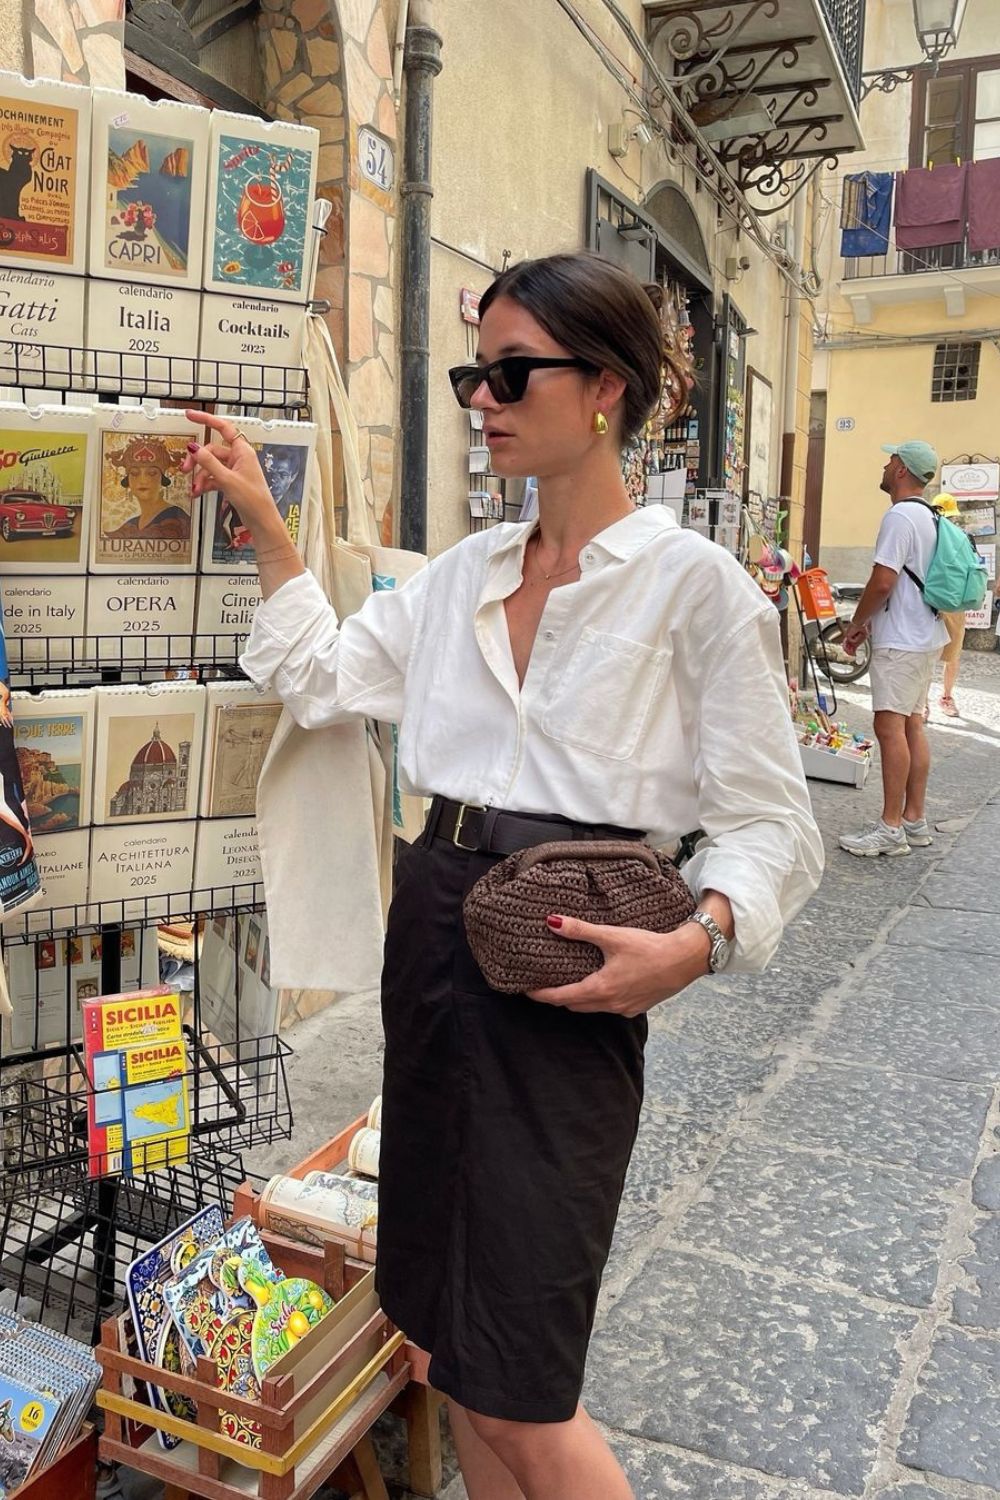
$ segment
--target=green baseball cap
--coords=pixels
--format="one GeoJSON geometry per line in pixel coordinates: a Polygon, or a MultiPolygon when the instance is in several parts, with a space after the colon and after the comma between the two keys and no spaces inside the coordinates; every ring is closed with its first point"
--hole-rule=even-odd
{"type": "Polygon", "coordinates": [[[882,445],[881,452],[898,456],[910,472],[919,479],[929,482],[937,472],[940,462],[937,452],[925,441],[915,439],[893,444],[882,445]]]}

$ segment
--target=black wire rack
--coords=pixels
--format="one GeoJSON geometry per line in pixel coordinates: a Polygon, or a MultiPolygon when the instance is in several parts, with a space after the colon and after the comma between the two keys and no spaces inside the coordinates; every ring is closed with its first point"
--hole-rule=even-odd
{"type": "Polygon", "coordinates": [[[78,687],[137,682],[168,676],[199,681],[221,676],[244,679],[237,661],[242,647],[240,636],[230,633],[208,634],[198,631],[192,633],[136,636],[100,635],[38,637],[7,635],[6,643],[11,684],[14,688],[78,687]]]}
{"type": "Polygon", "coordinates": [[[57,907],[30,908],[19,917],[16,912],[5,918],[3,929],[3,946],[46,939],[71,941],[79,935],[100,931],[113,938],[124,929],[191,920],[208,913],[216,916],[247,915],[264,911],[263,887],[259,881],[246,882],[222,886],[57,907]]]}
{"type": "MultiPolygon", "coordinates": [[[[96,1150],[88,1147],[88,1113],[100,1096],[88,1078],[81,1047],[73,1045],[47,1051],[44,1060],[4,1071],[2,1133],[4,1168],[0,1169],[1,1195],[5,1202],[74,1190],[91,1179],[123,1173],[122,1149],[96,1150]]],[[[210,1156],[220,1151],[235,1154],[254,1145],[267,1144],[290,1135],[292,1116],[285,1066],[291,1048],[276,1035],[250,1037],[224,1043],[209,1043],[189,1025],[184,1027],[188,1065],[182,1077],[190,1113],[190,1131],[184,1148],[193,1161],[206,1147],[210,1156]]],[[[133,1148],[133,1170],[125,1174],[133,1181],[161,1167],[160,1147],[154,1139],[133,1148]]]]}
{"type": "Polygon", "coordinates": [[[235,1191],[246,1175],[239,1152],[204,1151],[182,1166],[175,1166],[132,1179],[117,1177],[74,1181],[42,1188],[30,1171],[31,1191],[15,1191],[0,1205],[0,1285],[22,1312],[88,1341],[96,1341],[101,1321],[121,1307],[125,1272],[130,1262],[147,1247],[160,1241],[199,1210],[215,1203],[228,1215],[235,1191]]]}
{"type": "Polygon", "coordinates": [[[309,378],[303,368],[157,354],[82,349],[77,347],[6,342],[0,344],[0,384],[28,391],[88,393],[98,398],[165,396],[175,401],[275,408],[298,412],[309,408],[309,378]]]}

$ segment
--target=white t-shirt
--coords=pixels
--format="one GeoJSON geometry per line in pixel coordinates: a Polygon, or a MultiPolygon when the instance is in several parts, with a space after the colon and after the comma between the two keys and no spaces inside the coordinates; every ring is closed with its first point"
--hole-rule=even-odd
{"type": "Polygon", "coordinates": [[[880,608],[870,621],[873,647],[918,652],[929,652],[945,645],[949,635],[944,623],[924,601],[919,588],[903,569],[908,566],[920,579],[925,579],[936,547],[936,526],[930,509],[921,502],[897,501],[883,518],[875,545],[874,562],[892,569],[900,575],[886,607],[880,608]]]}

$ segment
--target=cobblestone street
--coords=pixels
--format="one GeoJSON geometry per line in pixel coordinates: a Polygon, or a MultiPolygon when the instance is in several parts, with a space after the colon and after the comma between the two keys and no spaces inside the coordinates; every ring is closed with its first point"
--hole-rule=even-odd
{"type": "MultiPolygon", "coordinates": [[[[837,834],[877,815],[881,791],[876,767],[865,790],[810,783],[829,858],[821,890],[793,926],[767,974],[706,980],[652,1015],[646,1104],[592,1346],[586,1399],[625,1462],[639,1499],[772,1500],[839,1495],[908,1500],[987,1500],[1000,1494],[1000,888],[1000,655],[966,653],[956,697],[966,717],[951,721],[933,711],[930,821],[939,826],[934,846],[903,859],[860,860],[838,851],[837,834]]],[[[291,1072],[299,1155],[323,1137],[335,1090],[338,1122],[366,1106],[378,1083],[378,1026],[370,997],[356,997],[298,1029],[291,1072]]],[[[871,726],[865,683],[843,691],[840,714],[861,730],[871,726]]],[[[391,1425],[382,1450],[387,1474],[403,1475],[391,1425]]],[[[461,1480],[453,1477],[444,1494],[461,1500],[461,1480]]]]}

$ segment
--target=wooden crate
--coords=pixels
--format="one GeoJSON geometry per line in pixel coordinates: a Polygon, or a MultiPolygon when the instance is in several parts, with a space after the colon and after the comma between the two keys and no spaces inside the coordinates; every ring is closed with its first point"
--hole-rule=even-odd
{"type": "Polygon", "coordinates": [[[16,1491],[17,1500],[94,1500],[96,1491],[97,1463],[97,1435],[91,1424],[84,1424],[78,1436],[52,1463],[32,1477],[16,1491]]]}
{"type": "Polygon", "coordinates": [[[97,1401],[106,1414],[100,1457],[120,1461],[163,1481],[174,1496],[197,1495],[209,1500],[307,1500],[328,1478],[370,1500],[387,1500],[367,1434],[372,1425],[406,1387],[411,1376],[401,1334],[394,1330],[378,1306],[370,1269],[348,1282],[342,1251],[335,1245],[296,1259],[285,1252],[293,1247],[264,1234],[268,1251],[289,1275],[305,1275],[324,1284],[337,1301],[335,1309],[264,1379],[259,1401],[219,1392],[214,1362],[199,1358],[194,1376],[176,1375],[131,1356],[123,1348],[118,1320],[106,1321],[97,1355],[105,1373],[97,1401]],[[129,1376],[187,1396],[197,1404],[197,1422],[190,1422],[140,1404],[123,1393],[123,1380],[129,1376]],[[260,1450],[239,1444],[219,1431],[219,1407],[258,1422],[263,1430],[260,1450]],[[137,1448],[126,1442],[125,1421],[145,1423],[152,1431],[137,1448]],[[152,1428],[181,1437],[178,1448],[163,1450],[152,1428]]]}
{"type": "MultiPolygon", "coordinates": [[[[441,1486],[442,1468],[439,1415],[440,1397],[429,1386],[428,1355],[408,1341],[405,1345],[405,1355],[410,1367],[410,1383],[392,1408],[404,1417],[407,1428],[410,1488],[416,1495],[433,1497],[441,1486]]],[[[367,1115],[361,1115],[303,1160],[287,1170],[286,1175],[302,1179],[311,1171],[341,1171],[346,1169],[348,1148],[354,1135],[367,1124],[367,1115]]],[[[322,1251],[267,1231],[265,1236],[275,1244],[274,1260],[286,1269],[286,1274],[320,1279],[315,1272],[299,1267],[316,1266],[322,1251]]],[[[355,1231],[345,1228],[341,1238],[335,1225],[331,1230],[331,1244],[341,1244],[345,1250],[344,1273],[346,1285],[350,1286],[367,1273],[368,1265],[354,1253],[355,1231]]],[[[260,1224],[260,1197],[250,1182],[244,1182],[236,1191],[234,1198],[234,1217],[249,1216],[260,1224]]]]}

